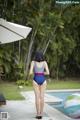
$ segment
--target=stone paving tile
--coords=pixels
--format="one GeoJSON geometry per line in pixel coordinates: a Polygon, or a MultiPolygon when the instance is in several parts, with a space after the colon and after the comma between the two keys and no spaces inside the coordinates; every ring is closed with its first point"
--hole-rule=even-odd
{"type": "Polygon", "coordinates": [[[25,120],[23,119],[29,120],[26,118],[30,117],[30,119],[31,120],[31,118],[33,118],[35,114],[35,109],[33,105],[28,102],[24,101],[7,101],[7,105],[6,106],[2,106],[0,109],[0,111],[4,112],[8,112],[9,116],[10,116],[9,120],[21,120],[19,119],[25,120]]]}
{"type": "MultiPolygon", "coordinates": [[[[38,120],[36,119],[35,118],[36,115],[34,114],[36,114],[35,105],[29,101],[7,101],[7,105],[0,107],[0,112],[8,112],[9,116],[9,119],[7,120],[38,120]]],[[[47,115],[45,113],[42,120],[47,120],[48,119],[49,120],[47,115]]]]}

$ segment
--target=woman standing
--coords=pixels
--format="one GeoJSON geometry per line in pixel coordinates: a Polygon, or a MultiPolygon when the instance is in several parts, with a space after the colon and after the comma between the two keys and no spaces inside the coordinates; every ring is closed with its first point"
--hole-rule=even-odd
{"type": "Polygon", "coordinates": [[[32,75],[30,74],[34,74],[33,82],[33,86],[35,94],[35,101],[37,114],[36,118],[38,119],[42,119],[44,104],[44,92],[46,88],[46,84],[48,84],[46,82],[45,75],[49,75],[49,71],[47,63],[44,59],[42,52],[36,52],[34,61],[31,62],[30,73],[28,74],[32,75]]]}

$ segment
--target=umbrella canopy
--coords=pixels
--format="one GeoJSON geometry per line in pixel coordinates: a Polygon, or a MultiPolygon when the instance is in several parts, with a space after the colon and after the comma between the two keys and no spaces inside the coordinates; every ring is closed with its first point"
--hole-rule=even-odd
{"type": "Polygon", "coordinates": [[[9,42],[19,41],[17,40],[25,39],[28,35],[30,32],[32,28],[24,26],[9,22],[1,18],[0,19],[0,44],[11,43],[9,42]]]}

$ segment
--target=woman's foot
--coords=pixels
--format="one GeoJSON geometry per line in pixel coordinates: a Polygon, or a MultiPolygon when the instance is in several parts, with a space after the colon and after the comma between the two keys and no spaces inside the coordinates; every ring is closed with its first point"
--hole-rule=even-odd
{"type": "Polygon", "coordinates": [[[42,119],[42,116],[36,116],[36,119],[42,119]]]}

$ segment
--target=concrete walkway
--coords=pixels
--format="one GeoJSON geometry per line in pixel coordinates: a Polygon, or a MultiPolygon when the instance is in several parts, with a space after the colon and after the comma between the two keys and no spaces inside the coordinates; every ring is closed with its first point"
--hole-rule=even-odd
{"type": "MultiPolygon", "coordinates": [[[[34,93],[33,91],[29,92],[31,91],[27,92],[21,92],[21,93],[25,98],[25,100],[19,101],[7,101],[7,105],[0,107],[0,112],[8,112],[9,118],[8,120],[37,120],[35,119],[36,113],[36,111],[34,101],[35,100],[34,97],[34,93]]],[[[49,102],[58,103],[62,102],[62,100],[57,98],[53,96],[51,96],[47,94],[45,94],[45,104],[44,111],[44,115],[42,120],[74,120],[76,119],[72,119],[66,116],[54,108],[47,104],[49,102]]],[[[7,120],[6,118],[5,120],[7,120]]]]}
{"type": "MultiPolygon", "coordinates": [[[[56,104],[57,103],[61,103],[62,101],[63,100],[56,97],[46,94],[45,95],[45,104],[44,111],[47,115],[48,117],[45,119],[48,120],[46,119],[51,120],[74,120],[76,119],[72,119],[65,115],[60,112],[54,108],[47,104],[48,103],[52,102],[52,103],[56,104]]],[[[34,96],[34,92],[32,91],[30,92],[21,92],[22,95],[32,103],[34,104],[34,100],[35,100],[34,96]]],[[[45,115],[44,117],[43,115],[43,120],[44,120],[45,115]]]]}
{"type": "MultiPolygon", "coordinates": [[[[31,101],[30,103],[30,100],[26,100],[22,101],[7,101],[7,105],[0,107],[0,112],[8,112],[9,117],[8,120],[36,120],[35,117],[36,116],[35,103],[34,105],[31,101]]],[[[44,116],[42,120],[54,120],[50,118],[52,117],[50,117],[45,113],[44,112],[44,116]]],[[[0,120],[4,120],[2,119],[0,119],[0,120]]]]}

